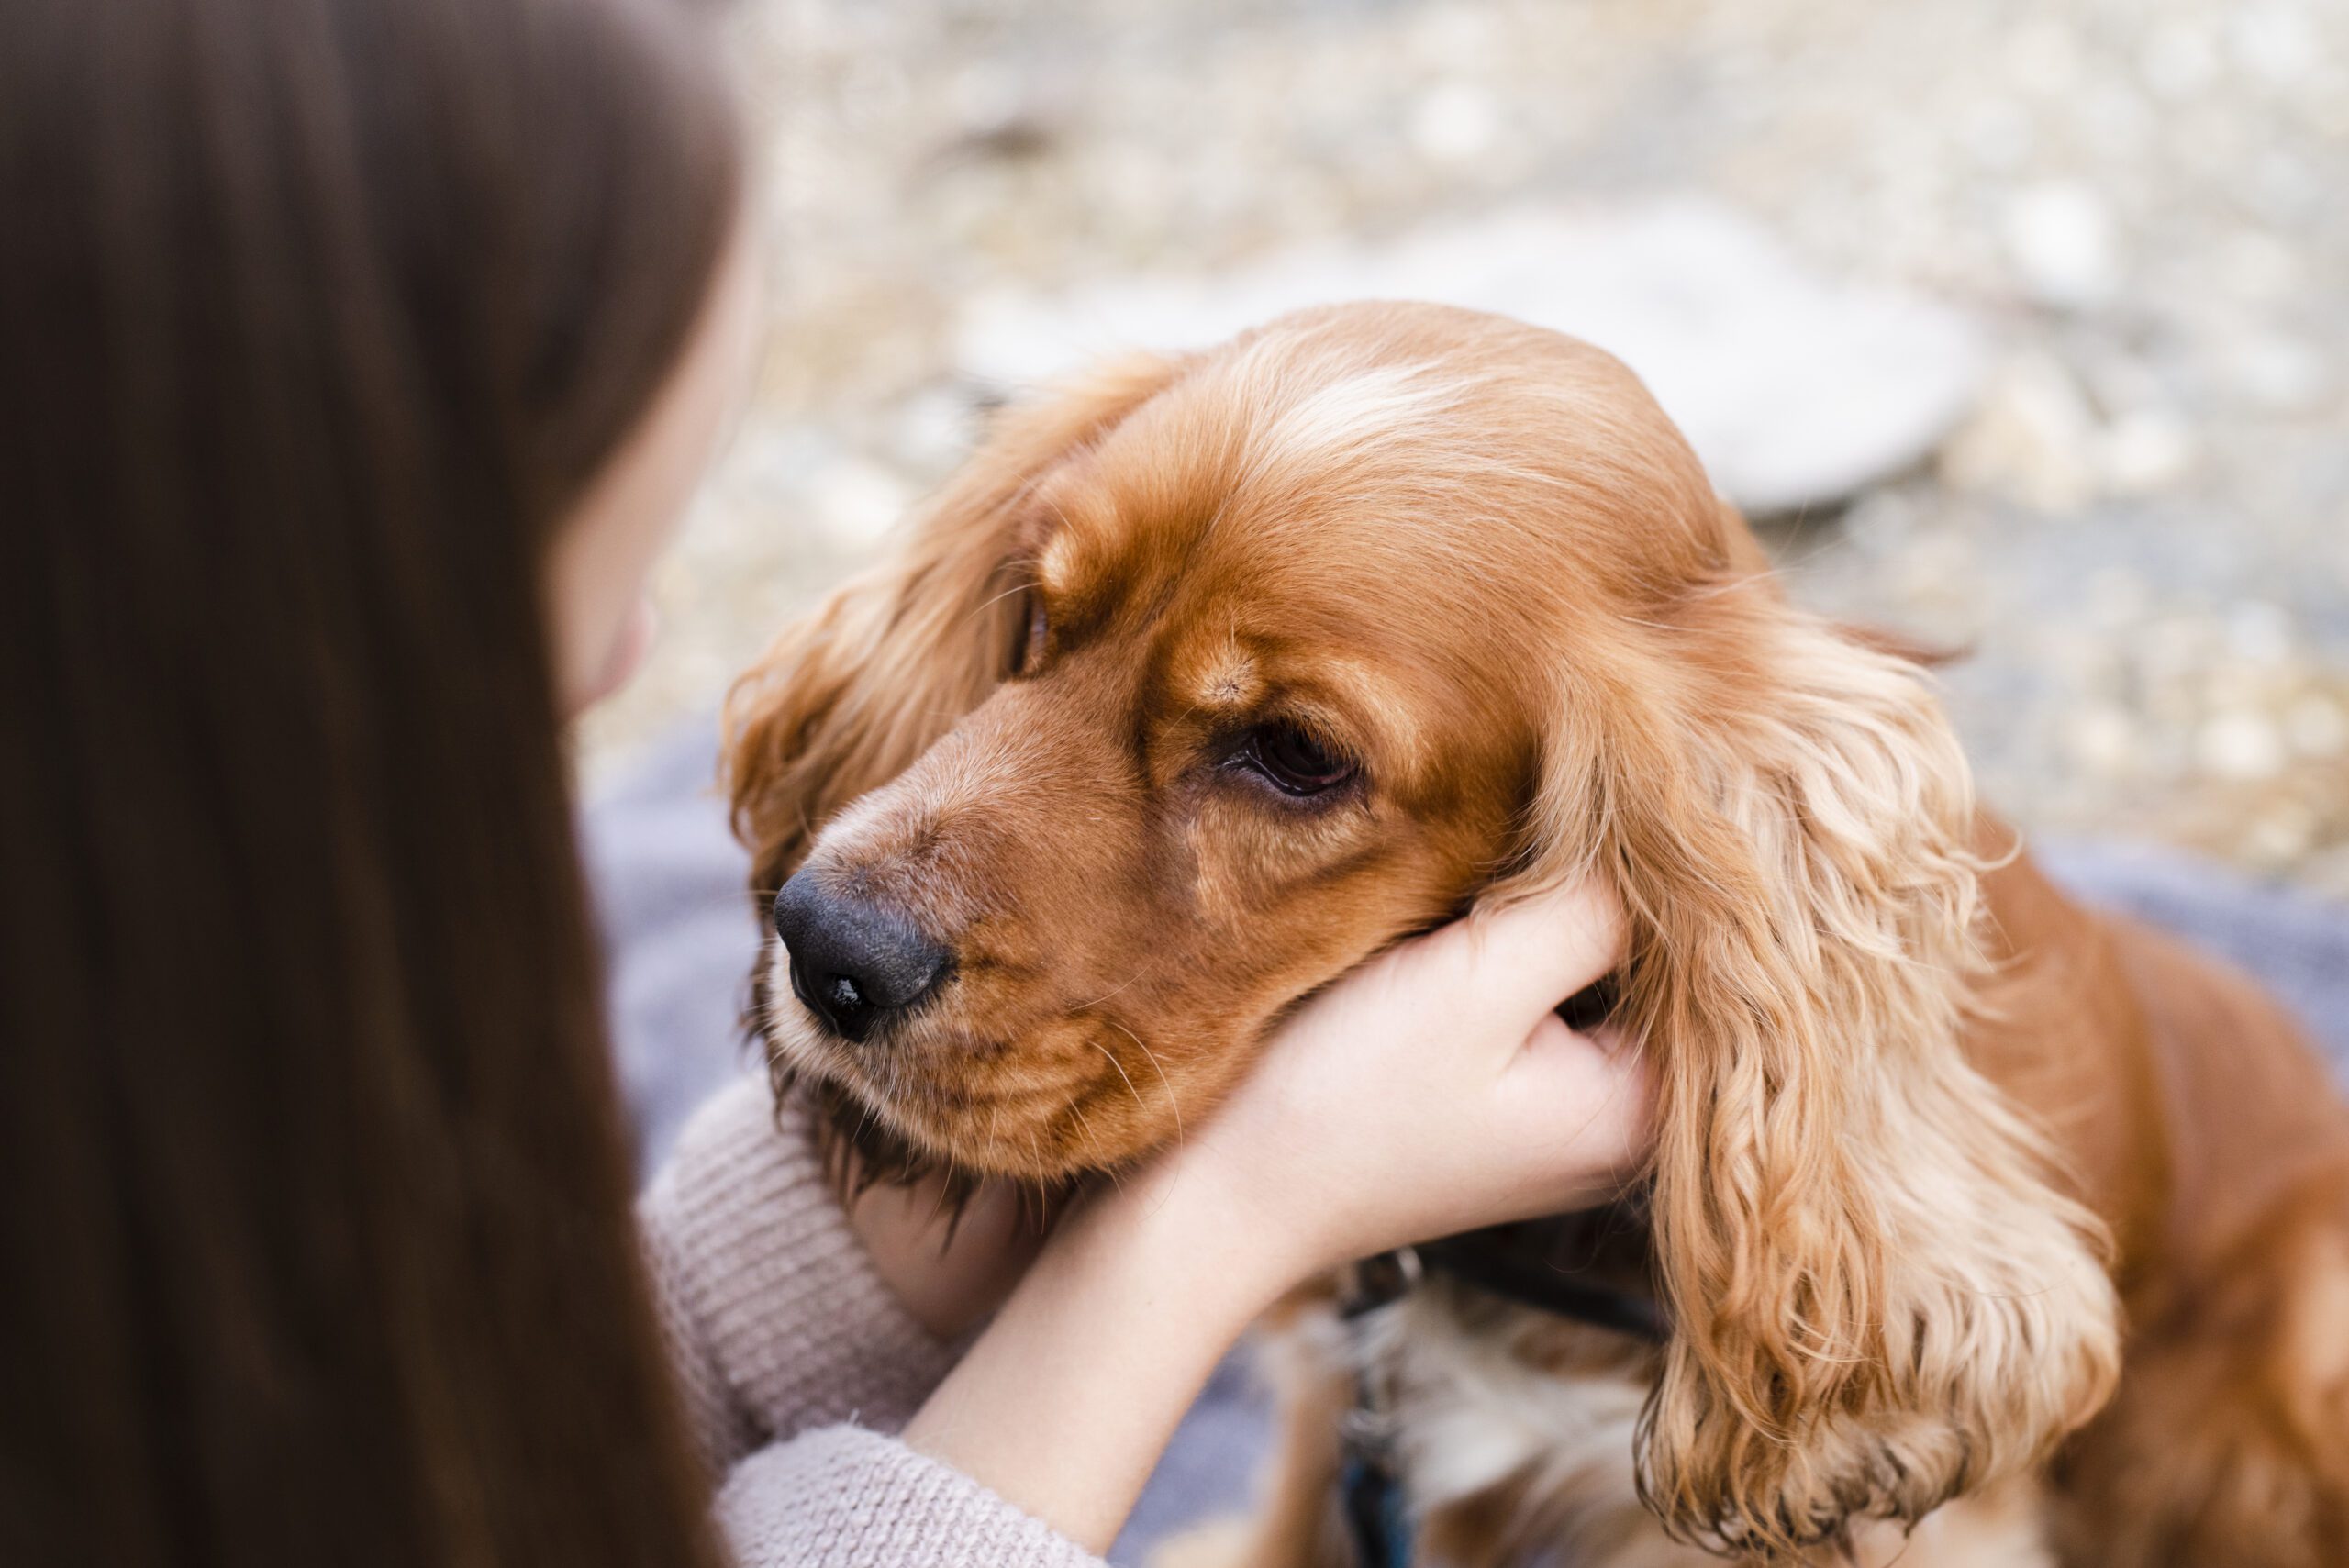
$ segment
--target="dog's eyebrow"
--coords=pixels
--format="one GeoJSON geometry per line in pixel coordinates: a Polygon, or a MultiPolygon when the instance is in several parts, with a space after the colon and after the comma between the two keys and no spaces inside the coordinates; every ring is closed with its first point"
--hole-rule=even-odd
{"type": "Polygon", "coordinates": [[[1189,674],[1187,697],[1199,708],[1214,711],[1230,711],[1252,707],[1262,701],[1266,687],[1261,668],[1252,655],[1237,641],[1227,640],[1217,646],[1203,663],[1189,674]]]}
{"type": "Polygon", "coordinates": [[[1058,473],[1039,484],[1025,498],[1022,516],[1015,534],[1015,551],[1033,581],[1049,595],[1065,602],[1072,613],[1079,611],[1078,602],[1090,597],[1106,584],[1101,581],[1107,549],[1117,537],[1113,507],[1097,490],[1058,473]]]}
{"type": "Polygon", "coordinates": [[[1035,581],[1048,593],[1065,595],[1073,590],[1077,544],[1065,530],[1054,534],[1032,551],[1030,558],[1030,569],[1035,581]]]}

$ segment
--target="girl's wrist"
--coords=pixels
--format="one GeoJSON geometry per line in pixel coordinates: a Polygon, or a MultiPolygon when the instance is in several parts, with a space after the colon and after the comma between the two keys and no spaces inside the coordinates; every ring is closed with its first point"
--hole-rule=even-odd
{"type": "Polygon", "coordinates": [[[1042,1253],[1004,1307],[904,1432],[907,1444],[967,1473],[1090,1550],[1106,1551],[1184,1411],[1233,1342],[1289,1284],[1281,1249],[1254,1245],[1206,1181],[1165,1182],[1148,1173],[1091,1195],[1063,1217],[1042,1253]]]}
{"type": "Polygon", "coordinates": [[[1194,1321],[1209,1331],[1235,1340],[1256,1317],[1317,1268],[1297,1245],[1295,1229],[1228,1191],[1219,1174],[1170,1162],[1139,1178],[1103,1190],[1064,1219],[1053,1247],[1067,1265],[1095,1275],[1113,1273],[1136,1291],[1184,1303],[1194,1321]]]}

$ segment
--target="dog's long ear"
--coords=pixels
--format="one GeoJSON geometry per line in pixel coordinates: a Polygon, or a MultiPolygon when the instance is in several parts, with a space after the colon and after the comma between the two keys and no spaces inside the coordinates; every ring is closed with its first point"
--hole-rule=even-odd
{"type": "Polygon", "coordinates": [[[1659,1267],[1675,1331],[1642,1428],[1642,1483],[1650,1505],[1686,1536],[1775,1560],[1841,1540],[1849,1522],[1875,1515],[1913,1521],[1954,1494],[2030,1464],[2104,1402],[2117,1375],[2117,1315],[2099,1222],[2065,1194],[2041,1135],[1960,1052],[1968,996],[1978,977],[1976,820],[1965,762],[1920,670],[1788,606],[1761,579],[1733,574],[1676,607],[1671,625],[1642,625],[1622,657],[1581,661],[1537,809],[1556,870],[1596,864],[1614,877],[1633,919],[1621,1018],[1654,1058],[1660,1088],[1653,1207],[1659,1267]]]}
{"type": "Polygon", "coordinates": [[[724,710],[722,770],[737,835],[753,852],[752,886],[773,890],[796,867],[822,823],[842,806],[901,772],[985,697],[1008,671],[1023,612],[1019,583],[1006,572],[1023,497],[1057,462],[1104,434],[1171,381],[1177,367],[1167,360],[1137,357],[1100,371],[1041,401],[1005,413],[989,439],[915,520],[895,556],[840,589],[808,617],[787,628],[733,687],[724,710]]]}

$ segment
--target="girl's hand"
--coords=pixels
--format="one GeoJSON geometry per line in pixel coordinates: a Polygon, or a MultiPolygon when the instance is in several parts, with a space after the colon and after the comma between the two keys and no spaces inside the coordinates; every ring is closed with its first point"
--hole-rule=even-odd
{"type": "Polygon", "coordinates": [[[1396,949],[1309,1002],[1267,1042],[1266,1058],[1208,1124],[1120,1186],[1093,1193],[1068,1213],[1001,1311],[906,1429],[907,1443],[964,1472],[1091,1550],[1105,1550],[1207,1373],[1259,1311],[1296,1283],[1352,1258],[1454,1230],[1591,1204],[1609,1195],[1640,1167],[1649,1142],[1650,1077],[1631,1051],[1573,1033],[1551,1010],[1620,962],[1622,917],[1607,895],[1579,888],[1456,924],[1396,949]]]}
{"type": "Polygon", "coordinates": [[[1579,885],[1489,914],[1478,913],[1393,950],[1311,1000],[1268,1041],[1264,1059],[1186,1147],[1171,1151],[1142,1182],[1130,1184],[1126,1203],[1200,1207],[1267,1246],[1264,1264],[1285,1284],[1390,1247],[1512,1219],[1590,1207],[1613,1195],[1642,1164],[1649,1149],[1653,1084],[1644,1061],[1604,1027],[1589,1036],[1573,1032],[1554,1011],[1560,1002],[1614,971],[1623,956],[1623,915],[1611,895],[1579,885]]]}

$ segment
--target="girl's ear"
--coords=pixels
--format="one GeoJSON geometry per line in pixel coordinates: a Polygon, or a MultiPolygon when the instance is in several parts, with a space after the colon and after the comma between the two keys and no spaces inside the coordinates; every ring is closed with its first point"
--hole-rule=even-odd
{"type": "Polygon", "coordinates": [[[795,870],[823,822],[844,805],[899,773],[985,697],[1007,673],[1024,608],[1018,581],[1008,570],[1023,497],[1062,458],[1097,439],[1172,380],[1178,367],[1166,360],[1139,358],[1111,366],[1045,400],[1006,414],[985,444],[919,516],[896,556],[845,585],[809,616],[787,628],[732,688],[723,712],[721,769],[737,835],[753,852],[752,886],[773,891],[795,870]]]}
{"type": "Polygon", "coordinates": [[[1919,669],[1788,606],[1758,581],[1732,579],[1700,596],[1644,655],[1588,662],[1577,678],[1619,683],[1575,692],[1538,807],[1553,870],[1597,862],[1617,879],[1634,926],[1621,1017],[1655,1059],[1659,1087],[1653,1225],[1674,1337],[1642,1424],[1642,1487],[1651,1506],[1684,1536],[1775,1561],[1839,1540],[1860,1518],[1917,1520],[1949,1496],[2030,1465],[2105,1402],[2118,1374],[2118,1326],[2103,1227],[2062,1188],[2043,1138],[1961,1051],[1970,994],[1986,968],[1977,942],[1977,826],[1964,758],[1919,669]]]}

